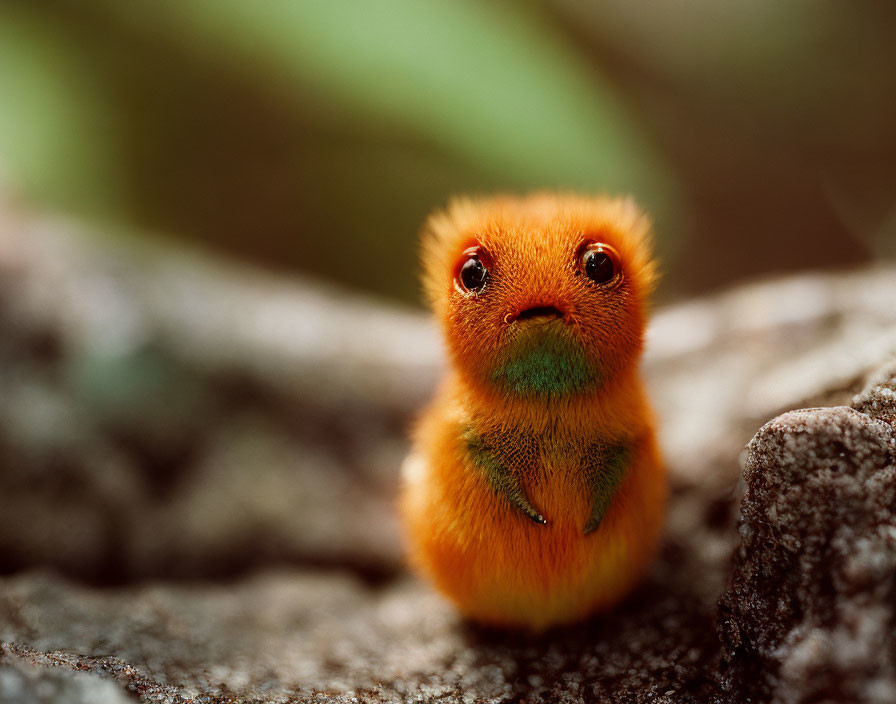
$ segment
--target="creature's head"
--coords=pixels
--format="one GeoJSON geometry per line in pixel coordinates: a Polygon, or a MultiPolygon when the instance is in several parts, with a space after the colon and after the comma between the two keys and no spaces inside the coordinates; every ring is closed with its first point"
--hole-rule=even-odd
{"type": "Polygon", "coordinates": [[[424,229],[422,251],[425,290],[444,331],[455,367],[470,381],[521,397],[548,398],[597,390],[610,379],[636,364],[641,350],[646,318],[646,302],[655,280],[655,267],[650,255],[649,222],[630,200],[539,193],[523,198],[505,197],[483,200],[457,200],[431,217],[424,229]]]}

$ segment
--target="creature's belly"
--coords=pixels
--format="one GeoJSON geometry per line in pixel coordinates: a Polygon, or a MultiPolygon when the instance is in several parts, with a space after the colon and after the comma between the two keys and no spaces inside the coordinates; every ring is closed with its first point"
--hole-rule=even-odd
{"type": "Polygon", "coordinates": [[[630,587],[641,571],[635,562],[641,559],[632,532],[619,512],[611,512],[597,531],[585,536],[582,529],[589,510],[585,502],[574,499],[563,515],[546,509],[549,523],[540,526],[499,507],[489,520],[483,520],[476,529],[481,540],[454,544],[458,554],[458,579],[451,580],[465,602],[475,604],[475,615],[485,619],[547,623],[577,619],[583,614],[613,602],[630,587]]]}
{"type": "Polygon", "coordinates": [[[538,629],[554,623],[570,622],[617,602],[639,579],[653,551],[661,528],[664,491],[644,491],[641,472],[635,471],[627,477],[599,528],[587,536],[582,531],[590,509],[587,493],[574,484],[562,488],[545,482],[527,487],[531,496],[549,522],[544,526],[532,522],[498,498],[488,484],[474,479],[466,486],[439,487],[438,477],[420,477],[419,494],[409,486],[405,506],[406,517],[415,527],[412,533],[414,560],[466,614],[481,621],[502,624],[521,624],[538,629]]]}

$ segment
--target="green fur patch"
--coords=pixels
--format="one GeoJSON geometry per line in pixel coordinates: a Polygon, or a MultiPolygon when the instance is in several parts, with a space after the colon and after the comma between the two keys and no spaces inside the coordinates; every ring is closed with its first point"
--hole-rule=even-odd
{"type": "Polygon", "coordinates": [[[554,321],[547,324],[529,324],[513,342],[509,352],[492,371],[490,377],[493,382],[508,392],[522,396],[559,396],[584,390],[595,385],[600,377],[590,364],[579,342],[575,339],[562,321],[554,321]]]}
{"type": "Polygon", "coordinates": [[[546,520],[531,503],[526,494],[519,476],[505,462],[500,459],[500,450],[488,447],[479,436],[469,430],[464,435],[469,455],[474,465],[482,472],[497,495],[509,503],[511,507],[521,512],[531,521],[538,524],[545,524],[546,520]]]}
{"type": "Polygon", "coordinates": [[[631,458],[631,453],[628,448],[619,446],[605,447],[595,446],[591,453],[594,462],[588,466],[587,477],[592,494],[592,510],[591,515],[584,529],[586,535],[596,530],[600,525],[608,509],[617,490],[625,476],[627,468],[631,458]]]}

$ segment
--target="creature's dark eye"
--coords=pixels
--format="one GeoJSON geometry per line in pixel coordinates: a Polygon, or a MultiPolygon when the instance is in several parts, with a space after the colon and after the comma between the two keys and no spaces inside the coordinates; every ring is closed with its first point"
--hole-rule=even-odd
{"type": "Polygon", "coordinates": [[[481,293],[485,288],[488,281],[488,268],[483,260],[488,261],[479,247],[472,247],[465,251],[456,278],[458,286],[462,291],[475,294],[481,293]]]}
{"type": "Polygon", "coordinates": [[[594,282],[601,285],[614,285],[621,280],[622,272],[619,263],[619,256],[613,248],[603,243],[592,243],[583,250],[580,259],[580,269],[594,282]]]}

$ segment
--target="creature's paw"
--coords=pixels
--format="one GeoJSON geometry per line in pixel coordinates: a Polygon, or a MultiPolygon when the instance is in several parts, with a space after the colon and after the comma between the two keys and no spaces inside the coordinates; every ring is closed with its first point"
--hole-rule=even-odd
{"type": "Polygon", "coordinates": [[[603,519],[605,511],[597,515],[593,514],[583,529],[583,534],[588,535],[596,530],[600,525],[603,519]]]}
{"type": "Polygon", "coordinates": [[[592,509],[590,517],[583,529],[583,534],[587,535],[595,531],[600,525],[625,475],[630,456],[629,448],[622,446],[613,446],[608,448],[604,446],[598,446],[595,450],[592,459],[593,463],[589,467],[587,475],[592,494],[592,509]]]}
{"type": "Polygon", "coordinates": [[[547,521],[531,504],[525,494],[522,494],[522,501],[515,504],[515,507],[522,511],[529,520],[540,525],[546,525],[547,521]]]}
{"type": "Polygon", "coordinates": [[[472,463],[485,477],[499,498],[503,499],[509,503],[511,507],[521,512],[532,522],[544,526],[548,522],[541,513],[533,506],[525,492],[521,479],[508,465],[493,448],[489,447],[482,439],[473,432],[468,430],[465,437],[470,459],[472,463]]]}
{"type": "Polygon", "coordinates": [[[546,525],[547,521],[544,517],[531,503],[519,479],[508,471],[492,473],[488,478],[498,497],[502,498],[508,502],[511,507],[521,512],[532,522],[541,525],[546,525]]]}

